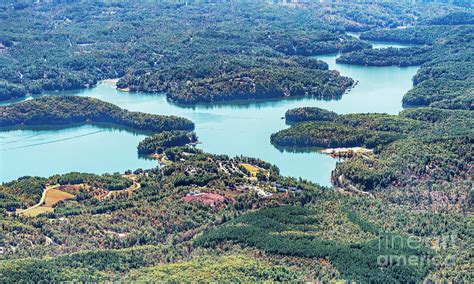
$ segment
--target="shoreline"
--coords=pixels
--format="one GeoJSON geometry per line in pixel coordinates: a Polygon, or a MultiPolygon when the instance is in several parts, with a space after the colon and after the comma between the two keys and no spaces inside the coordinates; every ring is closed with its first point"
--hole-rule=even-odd
{"type": "Polygon", "coordinates": [[[318,151],[323,154],[329,155],[334,158],[349,158],[355,155],[359,154],[364,155],[368,155],[373,154],[373,150],[362,147],[342,147],[338,148],[329,148],[318,151]]]}

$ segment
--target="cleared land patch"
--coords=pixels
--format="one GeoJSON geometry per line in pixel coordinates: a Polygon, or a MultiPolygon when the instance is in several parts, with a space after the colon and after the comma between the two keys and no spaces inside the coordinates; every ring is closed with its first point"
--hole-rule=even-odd
{"type": "Polygon", "coordinates": [[[252,165],[247,163],[241,163],[240,166],[242,166],[245,170],[249,172],[250,176],[255,177],[256,177],[259,172],[261,172],[264,174],[268,176],[268,171],[257,166],[252,165]]]}
{"type": "Polygon", "coordinates": [[[49,186],[45,189],[39,202],[36,204],[26,209],[17,211],[17,214],[26,216],[30,217],[34,217],[39,215],[43,213],[54,212],[53,206],[61,201],[70,199],[75,197],[72,194],[59,190],[60,186],[58,185],[53,186],[49,186]]]}
{"type": "Polygon", "coordinates": [[[21,214],[28,217],[35,217],[41,214],[46,213],[52,212],[55,210],[51,207],[40,206],[38,207],[30,208],[22,212],[21,214]]]}
{"type": "Polygon", "coordinates": [[[46,194],[45,202],[44,206],[49,207],[53,207],[53,206],[61,201],[74,198],[74,195],[70,194],[71,193],[64,192],[58,189],[54,188],[55,189],[50,189],[46,194]]]}

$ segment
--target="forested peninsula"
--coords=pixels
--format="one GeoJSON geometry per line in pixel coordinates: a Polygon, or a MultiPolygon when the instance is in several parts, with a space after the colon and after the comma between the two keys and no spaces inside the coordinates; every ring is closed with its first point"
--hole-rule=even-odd
{"type": "Polygon", "coordinates": [[[457,111],[449,114],[447,118],[431,121],[414,119],[428,112],[437,113],[431,109],[417,109],[404,111],[400,115],[370,114],[354,114],[338,115],[329,120],[322,110],[317,111],[323,114],[316,117],[314,108],[303,108],[289,111],[287,115],[293,120],[306,121],[292,125],[290,128],[279,131],[271,136],[272,143],[281,147],[322,147],[326,148],[339,147],[356,147],[361,146],[370,148],[391,143],[396,140],[409,137],[426,140],[433,139],[443,139],[474,136],[473,128],[474,118],[470,111],[457,111]],[[456,127],[448,127],[452,122],[456,122],[456,127]],[[299,115],[295,116],[296,111],[299,115]]]}
{"type": "Polygon", "coordinates": [[[182,117],[157,115],[138,112],[132,112],[118,107],[110,103],[93,98],[74,96],[48,96],[0,107],[0,128],[33,128],[38,126],[45,127],[51,126],[56,127],[60,126],[65,127],[86,124],[91,124],[103,127],[112,126],[154,135],[146,138],[137,145],[138,154],[145,155],[160,153],[171,147],[184,146],[190,143],[197,142],[197,138],[193,131],[195,123],[182,117]]]}
{"type": "Polygon", "coordinates": [[[471,171],[472,156],[474,137],[474,115],[472,111],[462,110],[443,110],[431,108],[408,109],[397,115],[373,114],[354,114],[338,115],[331,119],[327,119],[327,111],[316,108],[301,108],[288,111],[287,115],[292,120],[304,121],[276,133],[271,136],[272,143],[280,147],[320,147],[324,148],[347,147],[361,147],[374,148],[375,158],[369,158],[358,155],[338,165],[333,173],[335,185],[340,183],[337,178],[342,174],[348,179],[352,181],[360,188],[367,190],[386,187],[392,184],[404,184],[408,177],[417,179],[415,175],[428,175],[433,179],[438,180],[465,179],[471,171]],[[424,168],[427,163],[431,164],[428,168],[424,168]]]}
{"type": "Polygon", "coordinates": [[[188,144],[197,142],[197,137],[194,132],[183,131],[168,131],[164,132],[148,137],[141,141],[137,147],[139,154],[158,154],[163,153],[166,149],[175,147],[184,146],[188,144]]]}
{"type": "Polygon", "coordinates": [[[181,117],[156,115],[137,112],[132,112],[118,107],[110,103],[104,102],[93,98],[74,96],[48,96],[17,103],[5,106],[0,106],[0,127],[7,127],[50,126],[57,126],[75,124],[95,124],[106,123],[141,131],[158,132],[176,130],[185,130],[190,131],[194,129],[194,124],[189,120],[181,117]]]}

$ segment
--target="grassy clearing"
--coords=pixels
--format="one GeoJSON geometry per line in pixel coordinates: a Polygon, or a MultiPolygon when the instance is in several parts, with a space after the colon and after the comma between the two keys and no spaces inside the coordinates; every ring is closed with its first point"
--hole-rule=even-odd
{"type": "Polygon", "coordinates": [[[268,171],[264,169],[258,167],[247,163],[241,163],[240,166],[242,166],[245,170],[249,172],[252,177],[256,177],[259,172],[263,172],[264,174],[268,176],[268,171]]]}
{"type": "Polygon", "coordinates": [[[259,168],[250,164],[244,163],[239,164],[246,169],[251,175],[255,177],[259,171],[259,168]]]}
{"type": "Polygon", "coordinates": [[[50,207],[40,206],[39,207],[35,207],[27,210],[22,213],[24,216],[31,217],[35,217],[41,214],[46,213],[53,212],[54,210],[54,209],[50,207]]]}

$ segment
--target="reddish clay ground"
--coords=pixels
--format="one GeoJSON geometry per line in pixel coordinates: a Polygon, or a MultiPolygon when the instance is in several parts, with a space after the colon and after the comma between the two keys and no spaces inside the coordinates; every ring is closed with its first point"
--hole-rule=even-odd
{"type": "Polygon", "coordinates": [[[200,192],[202,193],[197,193],[193,195],[187,195],[182,199],[186,202],[199,202],[210,206],[214,206],[218,204],[222,203],[225,201],[225,197],[219,194],[214,193],[200,192]]]}

